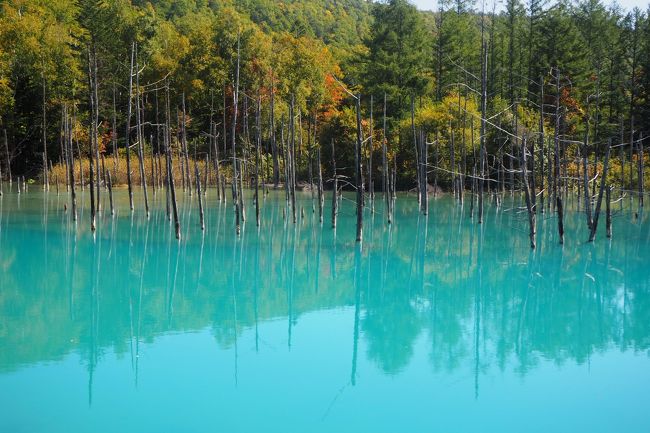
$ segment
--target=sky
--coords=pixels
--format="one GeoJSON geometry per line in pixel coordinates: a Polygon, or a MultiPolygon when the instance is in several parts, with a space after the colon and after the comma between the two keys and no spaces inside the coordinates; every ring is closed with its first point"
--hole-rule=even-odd
{"type": "MultiPolygon", "coordinates": [[[[630,10],[634,7],[639,7],[643,11],[647,10],[649,4],[648,0],[617,0],[617,3],[621,5],[625,9],[630,10]]],[[[420,9],[425,10],[435,10],[437,7],[437,0],[409,0],[413,3],[420,9]]],[[[491,5],[494,0],[486,0],[486,7],[489,5],[488,9],[491,9],[491,5]]],[[[604,4],[609,4],[612,2],[609,0],[604,0],[604,4]]],[[[477,0],[476,4],[479,5],[481,0],[477,0]]],[[[503,3],[503,0],[496,0],[500,2],[498,3],[503,3]]]]}

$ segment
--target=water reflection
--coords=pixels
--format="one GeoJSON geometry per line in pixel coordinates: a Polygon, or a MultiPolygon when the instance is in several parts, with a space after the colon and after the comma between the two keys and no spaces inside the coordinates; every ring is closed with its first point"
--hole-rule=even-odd
{"type": "Polygon", "coordinates": [[[85,227],[85,195],[80,193],[79,220],[76,226],[63,208],[64,198],[31,192],[20,197],[6,193],[0,204],[0,374],[46,361],[59,361],[72,352],[80,354],[88,373],[88,404],[93,402],[93,375],[108,351],[130,359],[135,386],[147,364],[142,355],[143,343],[152,344],[161,336],[209,329],[219,350],[233,350],[233,376],[239,381],[240,336],[252,330],[255,353],[269,350],[264,341],[276,338],[277,328],[262,328],[262,324],[285,320],[284,338],[288,352],[305,341],[294,334],[303,317],[313,312],[352,311],[347,341],[336,342],[333,357],[349,360],[349,385],[365,380],[359,371],[361,359],[370,361],[385,375],[396,376],[409,369],[421,339],[425,339],[430,371],[449,374],[471,365],[474,397],[480,397],[481,377],[491,369],[513,369],[524,377],[544,359],[561,365],[569,361],[584,364],[596,353],[614,351],[646,352],[650,346],[650,277],[645,267],[650,258],[647,218],[633,219],[621,213],[615,221],[615,240],[585,244],[581,216],[574,212],[567,216],[567,243],[558,247],[552,217],[540,217],[538,250],[528,249],[525,221],[514,206],[490,210],[481,226],[470,220],[469,211],[444,198],[433,203],[429,217],[418,215],[413,200],[398,200],[393,226],[385,226],[380,202],[375,204],[376,213],[368,213],[366,239],[362,248],[354,242],[354,209],[343,199],[336,232],[310,211],[308,194],[303,199],[305,210],[295,225],[285,217],[283,196],[268,195],[263,203],[261,228],[247,223],[238,238],[233,230],[232,209],[208,196],[205,234],[199,230],[195,199],[184,197],[180,209],[184,241],[178,244],[164,212],[164,195],[156,196],[150,222],[139,213],[129,214],[125,194],[116,194],[117,218],[104,213],[94,238],[85,227]]]}

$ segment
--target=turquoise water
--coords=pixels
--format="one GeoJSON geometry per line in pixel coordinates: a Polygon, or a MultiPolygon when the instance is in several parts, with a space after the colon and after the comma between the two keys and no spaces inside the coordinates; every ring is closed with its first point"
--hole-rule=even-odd
{"type": "MultiPolygon", "coordinates": [[[[284,195],[272,193],[263,201],[260,230],[255,227],[253,202],[247,197],[247,220],[239,238],[235,235],[232,206],[217,203],[214,190],[207,193],[206,233],[201,233],[196,198],[182,196],[180,206],[183,240],[179,245],[164,212],[164,194],[157,194],[149,223],[140,205],[131,216],[125,191],[117,191],[118,213],[113,220],[107,212],[99,217],[96,237],[90,234],[87,208],[81,210],[77,227],[63,208],[68,196],[42,193],[36,186],[20,197],[6,187],[0,202],[0,432],[581,432],[650,432],[650,271],[650,224],[647,217],[616,209],[612,241],[604,238],[604,217],[596,243],[588,244],[583,214],[572,211],[567,214],[565,247],[558,246],[553,216],[540,215],[538,249],[530,252],[526,215],[507,200],[499,210],[490,202],[483,226],[470,220],[468,203],[463,209],[447,197],[433,201],[428,219],[419,215],[414,197],[399,197],[393,227],[385,225],[381,200],[366,214],[363,249],[356,248],[354,203],[344,198],[336,232],[330,228],[329,192],[322,226],[312,212],[310,194],[298,196],[298,224],[284,220],[284,195]]],[[[78,200],[87,207],[87,195],[78,200]]]]}

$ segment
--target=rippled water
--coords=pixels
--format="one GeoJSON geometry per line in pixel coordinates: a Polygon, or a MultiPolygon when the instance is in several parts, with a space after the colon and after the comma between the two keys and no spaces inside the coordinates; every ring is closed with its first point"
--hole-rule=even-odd
{"type": "Polygon", "coordinates": [[[235,235],[232,206],[218,203],[212,189],[208,193],[205,234],[199,229],[196,197],[180,196],[183,241],[179,244],[165,215],[164,194],[158,194],[148,223],[140,204],[131,216],[125,191],[116,191],[117,216],[100,215],[95,238],[89,232],[87,196],[80,196],[80,220],[75,227],[64,207],[68,196],[34,188],[26,194],[5,191],[0,204],[0,432],[546,432],[646,432],[650,430],[650,230],[649,218],[616,208],[613,240],[604,238],[604,220],[596,242],[588,245],[584,217],[575,210],[567,213],[565,246],[558,246],[553,216],[540,215],[538,250],[529,250],[526,216],[507,199],[499,210],[490,201],[482,226],[469,219],[469,203],[460,208],[449,196],[433,201],[429,218],[419,215],[414,197],[399,197],[393,227],[386,226],[381,199],[366,213],[363,248],[356,245],[354,205],[344,197],[336,231],[331,228],[328,192],[323,225],[313,212],[309,193],[298,196],[298,224],[285,220],[286,204],[282,193],[271,193],[262,204],[262,227],[256,229],[251,198],[247,197],[248,219],[239,238],[235,235]]]}

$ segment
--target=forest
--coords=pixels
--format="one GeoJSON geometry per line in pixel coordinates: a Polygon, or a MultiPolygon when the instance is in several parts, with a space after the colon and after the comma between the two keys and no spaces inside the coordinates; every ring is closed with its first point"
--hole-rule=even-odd
{"type": "Polygon", "coordinates": [[[461,0],[441,3],[437,12],[420,12],[406,0],[368,2],[361,0],[294,1],[240,0],[129,1],[125,0],[5,0],[0,9],[0,129],[3,134],[2,179],[23,178],[48,185],[93,182],[93,159],[96,178],[105,183],[138,185],[163,188],[163,164],[185,191],[194,189],[191,177],[203,170],[204,186],[226,184],[257,180],[258,184],[313,185],[317,176],[327,188],[351,187],[374,196],[374,190],[416,190],[425,202],[427,189],[453,191],[462,198],[464,190],[527,190],[534,210],[536,198],[571,190],[596,191],[600,177],[606,179],[607,187],[644,194],[644,137],[650,128],[650,26],[647,11],[629,11],[594,0],[548,2],[508,0],[502,9],[461,0]]]}

